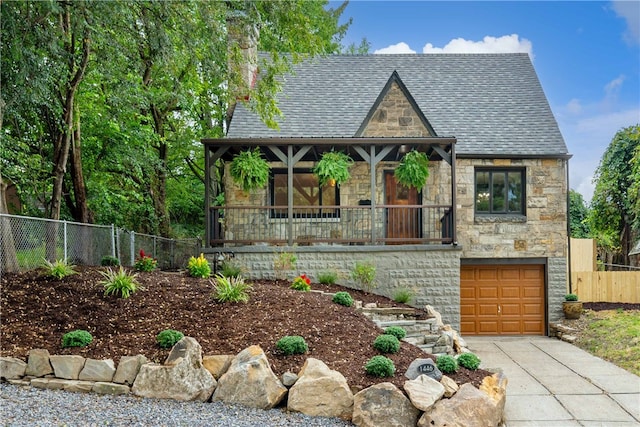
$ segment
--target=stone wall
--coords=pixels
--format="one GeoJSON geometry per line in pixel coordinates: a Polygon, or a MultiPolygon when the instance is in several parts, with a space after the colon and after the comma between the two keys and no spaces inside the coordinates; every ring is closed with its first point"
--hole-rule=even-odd
{"type": "MultiPolygon", "coordinates": [[[[357,261],[370,261],[376,266],[376,293],[392,298],[400,290],[409,290],[413,295],[411,305],[421,308],[429,304],[442,314],[444,323],[450,324],[457,330],[460,326],[460,294],[459,290],[460,248],[450,246],[418,245],[399,245],[397,246],[326,246],[292,247],[250,246],[233,248],[235,260],[247,270],[247,277],[255,279],[275,279],[274,260],[280,252],[294,252],[298,258],[296,270],[289,273],[289,279],[303,273],[316,282],[320,272],[333,269],[339,273],[338,283],[346,287],[357,288],[356,284],[349,276],[357,261]]],[[[210,260],[215,256],[209,253],[210,260]]]]}

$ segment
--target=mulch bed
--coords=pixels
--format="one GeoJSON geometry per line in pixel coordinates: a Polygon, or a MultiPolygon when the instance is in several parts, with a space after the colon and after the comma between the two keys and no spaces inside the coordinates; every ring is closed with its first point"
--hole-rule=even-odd
{"type": "MultiPolygon", "coordinates": [[[[0,280],[1,291],[0,302],[0,355],[26,359],[29,349],[45,348],[52,354],[76,354],[95,359],[112,358],[117,363],[121,356],[143,354],[152,361],[162,363],[170,351],[159,347],[155,340],[157,334],[164,329],[176,329],[196,339],[202,347],[204,355],[236,354],[250,345],[259,344],[265,352],[275,374],[279,376],[288,371],[298,373],[307,357],[317,358],[344,375],[352,388],[360,389],[388,380],[401,388],[405,380],[404,373],[413,360],[429,356],[417,347],[403,342],[399,352],[388,356],[396,366],[395,377],[382,379],[368,376],[363,369],[368,359],[378,354],[371,344],[382,330],[355,309],[332,303],[327,295],[291,290],[287,281],[254,281],[249,303],[243,304],[219,303],[212,298],[213,286],[210,280],[191,278],[183,272],[162,272],[138,273],[138,281],[144,288],[127,299],[104,295],[100,272],[104,267],[76,267],[78,273],[58,281],[47,278],[38,270],[15,274],[4,274],[0,280]],[[275,343],[285,335],[302,335],[310,347],[306,355],[283,356],[276,351],[275,343]],[[94,341],[85,348],[61,348],[61,335],[75,329],[85,329],[93,335],[94,341]]],[[[355,299],[367,303],[375,301],[378,305],[408,307],[383,297],[335,285],[331,286],[312,284],[312,288],[333,292],[346,289],[355,299]]],[[[450,376],[459,384],[470,382],[478,386],[489,372],[480,370],[474,372],[461,367],[459,372],[450,376]]]]}

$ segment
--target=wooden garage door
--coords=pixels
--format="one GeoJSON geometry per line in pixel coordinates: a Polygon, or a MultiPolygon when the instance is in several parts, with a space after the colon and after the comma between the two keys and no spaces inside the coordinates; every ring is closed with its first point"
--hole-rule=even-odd
{"type": "Polygon", "coordinates": [[[469,335],[541,335],[545,334],[544,285],[544,265],[462,265],[461,270],[461,333],[469,335]]]}

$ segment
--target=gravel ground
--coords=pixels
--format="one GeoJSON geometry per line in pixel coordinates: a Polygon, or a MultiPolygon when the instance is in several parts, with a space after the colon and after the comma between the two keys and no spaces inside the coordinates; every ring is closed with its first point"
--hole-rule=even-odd
{"type": "Polygon", "coordinates": [[[261,426],[302,426],[321,427],[352,426],[352,424],[335,418],[311,417],[278,409],[266,411],[225,404],[220,402],[208,403],[182,402],[170,400],[144,399],[128,396],[113,396],[67,392],[58,390],[46,390],[29,387],[23,387],[0,383],[0,425],[5,426],[169,426],[221,426],[238,427],[261,426]]]}

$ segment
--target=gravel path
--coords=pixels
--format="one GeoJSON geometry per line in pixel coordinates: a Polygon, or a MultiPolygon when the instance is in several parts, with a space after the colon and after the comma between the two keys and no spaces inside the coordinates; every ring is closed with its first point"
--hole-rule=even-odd
{"type": "Polygon", "coordinates": [[[238,427],[261,426],[290,426],[335,427],[352,426],[352,424],[335,418],[311,417],[278,409],[266,411],[225,404],[220,402],[208,403],[182,402],[170,400],[144,399],[129,396],[113,396],[67,392],[59,390],[45,390],[32,387],[23,387],[0,383],[0,426],[173,426],[221,426],[238,427]]]}

